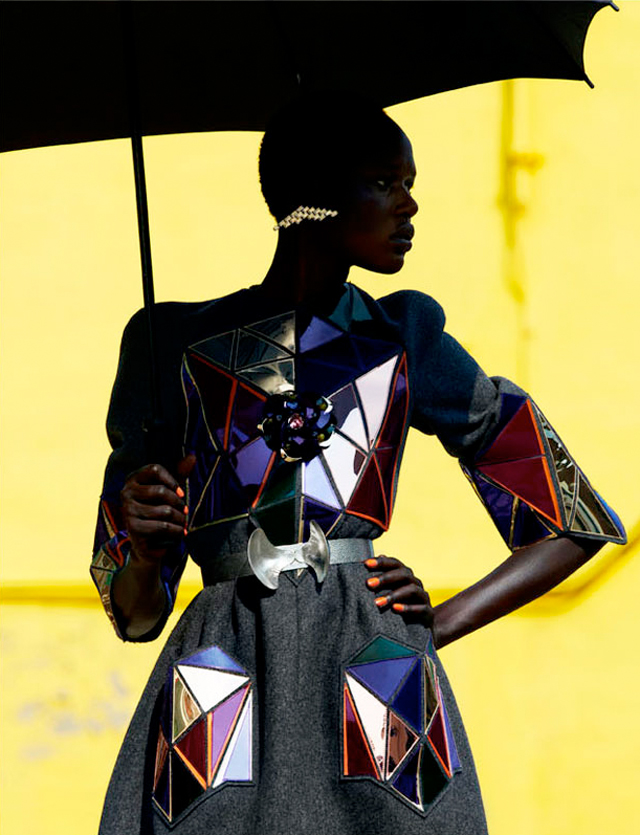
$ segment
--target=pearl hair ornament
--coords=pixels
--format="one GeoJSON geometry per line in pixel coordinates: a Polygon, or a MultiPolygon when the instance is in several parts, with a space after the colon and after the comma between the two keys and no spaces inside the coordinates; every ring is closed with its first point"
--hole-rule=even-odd
{"type": "Polygon", "coordinates": [[[318,221],[322,221],[328,217],[335,217],[338,213],[337,211],[311,207],[301,205],[291,213],[281,220],[277,225],[273,227],[274,231],[286,228],[294,224],[299,224],[306,219],[318,221]]]}

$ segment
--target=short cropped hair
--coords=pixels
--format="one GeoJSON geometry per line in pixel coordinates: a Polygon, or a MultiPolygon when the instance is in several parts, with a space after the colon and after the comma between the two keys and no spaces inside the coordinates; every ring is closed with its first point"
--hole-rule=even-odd
{"type": "Polygon", "coordinates": [[[402,134],[401,129],[380,107],[366,100],[348,94],[314,93],[296,99],[272,117],[262,140],[259,161],[259,173],[262,192],[271,213],[279,221],[301,205],[332,209],[336,208],[355,168],[391,140],[397,140],[402,134]]]}

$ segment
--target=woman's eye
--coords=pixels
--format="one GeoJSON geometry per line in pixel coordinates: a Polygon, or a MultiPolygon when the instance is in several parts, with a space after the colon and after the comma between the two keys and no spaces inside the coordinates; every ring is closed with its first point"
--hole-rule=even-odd
{"type": "Polygon", "coordinates": [[[388,189],[391,185],[391,179],[386,177],[375,180],[377,186],[382,189],[388,189]]]}

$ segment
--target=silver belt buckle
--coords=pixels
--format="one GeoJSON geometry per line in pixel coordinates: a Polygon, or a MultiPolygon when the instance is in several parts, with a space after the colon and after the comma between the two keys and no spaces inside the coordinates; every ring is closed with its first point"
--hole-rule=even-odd
{"type": "Polygon", "coordinates": [[[318,523],[311,520],[309,541],[290,545],[276,546],[271,543],[263,529],[257,527],[248,539],[247,554],[250,567],[257,578],[268,588],[274,590],[278,588],[280,571],[309,567],[312,568],[319,583],[323,582],[327,574],[330,561],[330,553],[329,544],[322,529],[318,523]]]}

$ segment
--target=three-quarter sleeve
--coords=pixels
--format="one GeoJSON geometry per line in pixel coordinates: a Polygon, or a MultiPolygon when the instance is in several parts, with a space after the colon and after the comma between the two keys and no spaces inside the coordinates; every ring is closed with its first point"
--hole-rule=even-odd
{"type": "MultiPolygon", "coordinates": [[[[112,393],[107,420],[107,431],[112,451],[107,464],[99,507],[90,572],[106,613],[118,636],[124,640],[129,640],[120,614],[112,599],[111,589],[114,577],[127,564],[132,546],[123,520],[120,493],[128,476],[146,463],[156,463],[147,460],[144,425],[149,419],[150,388],[144,318],[138,312],[124,330],[116,379],[112,393]]],[[[161,631],[174,605],[178,586],[187,558],[185,546],[183,542],[162,562],[160,574],[166,597],[165,609],[153,630],[134,640],[147,641],[154,639],[161,631]]],[[[182,440],[171,428],[173,421],[169,420],[166,427],[166,461],[178,460],[182,440]]],[[[178,390],[169,394],[170,401],[181,396],[178,380],[178,390]]],[[[163,375],[164,379],[170,379],[169,375],[163,375]]]]}
{"type": "Polygon", "coordinates": [[[464,472],[507,545],[513,550],[550,538],[565,535],[601,541],[626,542],[624,527],[617,515],[594,488],[550,423],[527,393],[504,378],[487,376],[464,348],[444,330],[445,318],[442,309],[433,299],[420,293],[404,291],[380,300],[387,316],[403,335],[409,361],[411,397],[411,425],[421,431],[438,437],[448,452],[458,458],[464,472]]]}

